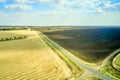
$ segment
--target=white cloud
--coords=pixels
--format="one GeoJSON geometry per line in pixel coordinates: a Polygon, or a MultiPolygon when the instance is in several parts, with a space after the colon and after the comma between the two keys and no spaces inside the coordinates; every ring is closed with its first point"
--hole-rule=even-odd
{"type": "Polygon", "coordinates": [[[28,5],[22,4],[12,4],[10,5],[5,5],[5,8],[8,9],[16,9],[27,10],[31,10],[32,8],[33,7],[28,5]]]}
{"type": "Polygon", "coordinates": [[[116,14],[112,15],[107,13],[106,14],[94,15],[82,15],[82,14],[80,15],[76,13],[70,14],[52,14],[36,13],[30,13],[32,14],[26,13],[17,13],[13,14],[9,14],[6,18],[6,16],[0,16],[1,17],[0,22],[0,24],[13,25],[100,25],[98,26],[103,25],[120,25],[119,20],[120,22],[120,15],[114,15],[116,14]]]}
{"type": "Polygon", "coordinates": [[[49,1],[51,0],[37,0],[41,3],[47,3],[52,1],[54,0],[49,1]]]}
{"type": "MultiPolygon", "coordinates": [[[[38,3],[43,5],[39,5],[37,4],[37,7],[43,6],[44,8],[44,3],[46,6],[46,4],[51,7],[51,5],[53,9],[51,10],[54,10],[50,12],[55,12],[55,14],[58,10],[58,13],[62,11],[65,12],[65,11],[68,12],[72,13],[74,12],[88,14],[100,13],[104,13],[110,10],[111,8],[114,12],[114,10],[118,11],[120,10],[115,8],[119,6],[115,6],[115,4],[113,8],[113,6],[110,1],[111,0],[14,0],[15,2],[15,3],[7,5],[6,3],[5,8],[8,9],[14,9],[18,8],[24,10],[30,10],[35,9],[36,3],[38,3]]],[[[48,11],[50,11],[49,9],[48,11]]]]}
{"type": "Polygon", "coordinates": [[[14,0],[15,2],[20,3],[35,3],[35,0],[14,0]]]}
{"type": "MultiPolygon", "coordinates": [[[[11,24],[18,25],[16,24],[29,25],[120,25],[120,13],[119,15],[120,9],[120,3],[111,4],[110,0],[14,0],[15,2],[11,4],[6,4],[5,7],[7,9],[12,9],[17,11],[15,13],[15,11],[9,15],[9,12],[7,18],[4,14],[4,12],[0,12],[0,24],[11,24]],[[43,10],[44,4],[51,7],[52,5],[52,9],[49,9],[43,10]],[[25,10],[25,11],[23,11],[21,11],[25,13],[17,13],[18,9],[25,10]],[[32,11],[33,9],[36,9],[36,2],[37,4],[37,8],[36,12],[32,11]],[[26,11],[27,10],[32,10],[29,13],[27,12],[26,11]],[[43,9],[39,8],[41,5],[43,9]],[[6,22],[7,21],[9,22],[6,22]]],[[[46,6],[45,7],[46,9],[46,6]]]]}
{"type": "Polygon", "coordinates": [[[107,12],[115,13],[117,13],[115,12],[120,13],[120,3],[115,3],[117,4],[113,4],[107,5],[107,6],[102,8],[103,10],[107,12]]]}
{"type": "Polygon", "coordinates": [[[6,2],[6,0],[0,0],[0,2],[6,2]]]}
{"type": "Polygon", "coordinates": [[[4,11],[0,11],[0,16],[7,16],[7,15],[4,11]]]}
{"type": "Polygon", "coordinates": [[[32,9],[34,5],[28,5],[30,4],[34,4],[36,2],[33,0],[14,0],[14,3],[12,4],[7,4],[3,5],[5,6],[5,9],[9,9],[16,10],[18,11],[19,9],[22,10],[32,10],[32,9]]]}
{"type": "Polygon", "coordinates": [[[38,0],[40,4],[49,4],[49,5],[54,7],[54,10],[59,11],[60,10],[61,11],[62,10],[70,12],[78,12],[82,13],[85,12],[86,14],[94,12],[92,13],[96,12],[100,12],[98,13],[103,12],[103,9],[102,8],[107,6],[110,5],[110,1],[108,0],[103,1],[105,0],[71,0],[73,1],[69,0],[38,0]]]}

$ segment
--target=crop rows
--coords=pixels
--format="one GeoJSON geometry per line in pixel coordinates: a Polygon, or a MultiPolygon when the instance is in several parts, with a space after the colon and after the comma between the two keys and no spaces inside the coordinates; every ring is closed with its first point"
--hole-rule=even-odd
{"type": "Polygon", "coordinates": [[[18,30],[20,31],[14,31],[8,32],[10,31],[2,32],[0,32],[0,36],[4,37],[2,35],[4,32],[4,36],[6,37],[13,36],[22,36],[20,35],[28,36],[28,38],[26,39],[21,40],[17,40],[5,43],[0,43],[0,76],[0,80],[63,80],[71,78],[73,79],[75,78],[72,78],[72,72],[71,70],[65,62],[60,58],[56,52],[55,52],[41,39],[36,32],[27,30],[26,31],[22,31],[18,30]]]}

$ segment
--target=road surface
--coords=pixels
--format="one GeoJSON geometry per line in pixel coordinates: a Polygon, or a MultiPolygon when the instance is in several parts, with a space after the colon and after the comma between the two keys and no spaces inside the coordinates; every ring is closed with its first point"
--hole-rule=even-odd
{"type": "Polygon", "coordinates": [[[89,71],[90,72],[94,73],[96,75],[104,80],[114,80],[114,79],[108,76],[104,75],[90,66],[86,65],[82,62],[79,61],[81,60],[79,60],[73,55],[68,51],[53,41],[46,36],[40,32],[40,34],[39,32],[40,37],[45,37],[43,38],[46,43],[54,45],[54,47],[57,47],[61,53],[62,53],[69,58],[78,65],[84,69],[89,71]]]}
{"type": "Polygon", "coordinates": [[[118,49],[116,50],[104,59],[101,66],[100,65],[99,69],[106,65],[107,61],[108,61],[114,56],[120,52],[120,49],[118,49]]]}

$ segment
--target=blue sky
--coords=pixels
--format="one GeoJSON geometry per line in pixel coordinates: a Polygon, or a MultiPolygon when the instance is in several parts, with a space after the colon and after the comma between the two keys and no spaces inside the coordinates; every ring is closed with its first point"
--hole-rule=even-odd
{"type": "Polygon", "coordinates": [[[110,26],[116,26],[114,25],[120,26],[120,0],[0,0],[0,25],[36,25],[45,26],[54,25],[52,26],[59,25],[66,25],[79,26],[86,25],[110,26]]]}

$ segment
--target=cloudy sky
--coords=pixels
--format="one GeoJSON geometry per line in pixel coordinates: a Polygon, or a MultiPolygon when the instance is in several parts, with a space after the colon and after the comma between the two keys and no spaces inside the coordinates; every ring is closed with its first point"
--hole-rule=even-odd
{"type": "Polygon", "coordinates": [[[38,25],[42,26],[42,25],[46,26],[51,25],[73,25],[77,26],[84,25],[98,25],[116,26],[114,25],[120,26],[120,0],[0,0],[0,25],[38,25]]]}

